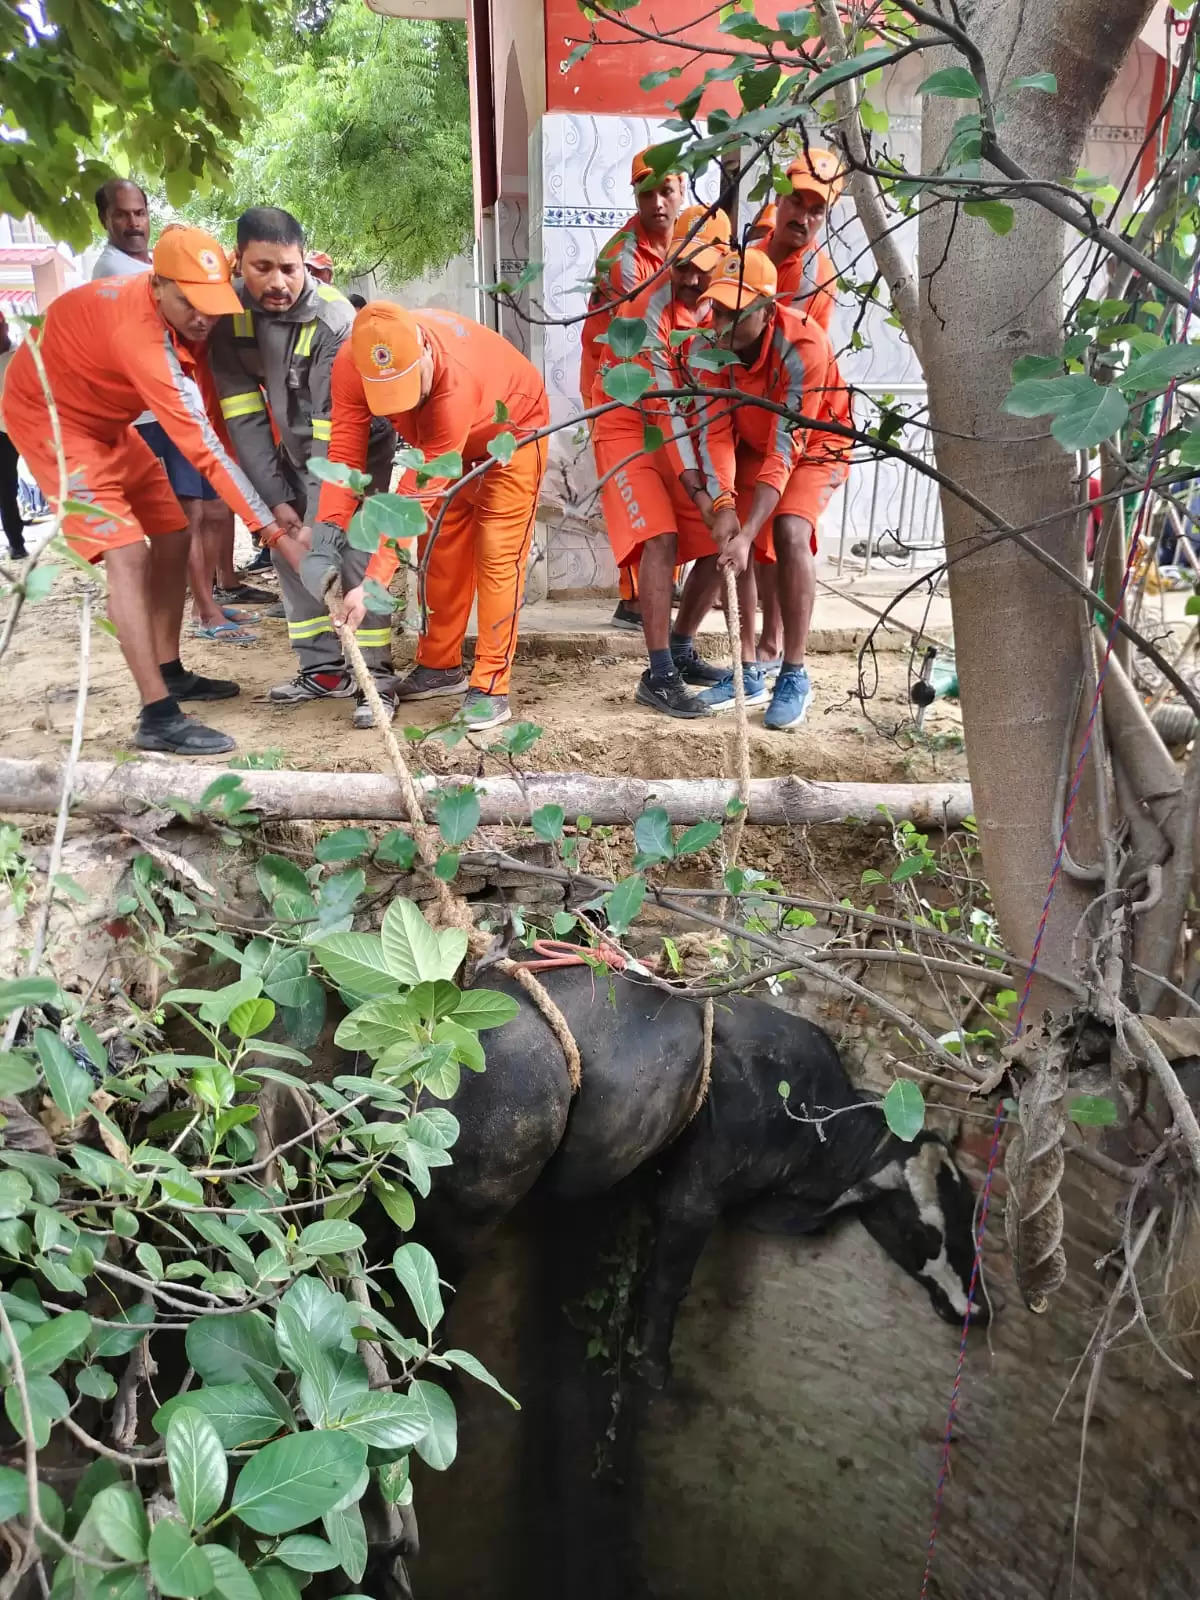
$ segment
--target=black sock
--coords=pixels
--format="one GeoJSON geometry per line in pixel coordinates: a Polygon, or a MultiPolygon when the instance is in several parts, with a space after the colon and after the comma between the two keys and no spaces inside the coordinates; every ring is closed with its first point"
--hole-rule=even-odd
{"type": "Polygon", "coordinates": [[[676,671],[670,648],[657,650],[649,650],[650,677],[660,679],[673,676],[676,671]]]}
{"type": "Polygon", "coordinates": [[[685,656],[689,656],[694,653],[694,635],[677,634],[672,630],[670,634],[670,647],[671,653],[685,656]]]}
{"type": "Polygon", "coordinates": [[[169,694],[158,700],[144,704],[141,711],[142,724],[167,721],[181,714],[180,707],[176,699],[169,694]]]}
{"type": "Polygon", "coordinates": [[[160,670],[164,678],[179,677],[188,675],[180,659],[177,657],[169,661],[160,664],[160,670]]]}

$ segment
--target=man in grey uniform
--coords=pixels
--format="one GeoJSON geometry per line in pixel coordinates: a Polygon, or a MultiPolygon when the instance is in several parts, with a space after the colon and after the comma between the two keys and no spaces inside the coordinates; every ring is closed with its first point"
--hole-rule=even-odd
{"type": "MultiPolygon", "coordinates": [[[[238,218],[236,288],[245,310],[239,315],[224,319],[210,338],[210,363],[226,421],[240,464],[281,525],[295,533],[316,514],[319,484],[307,466],[311,457],[327,455],[331,412],[330,377],[333,358],[350,331],[356,312],[337,290],[314,279],[305,269],[303,229],[290,213],[274,207],[254,207],[238,218]]],[[[325,606],[306,591],[296,572],[285,561],[275,561],[292,644],[300,665],[295,679],[270,689],[268,698],[276,704],[293,705],[320,698],[348,698],[357,692],[325,606]]],[[[355,635],[387,706],[394,710],[389,615],[368,613],[355,635]]],[[[372,427],[368,464],[373,490],[387,490],[395,445],[394,431],[383,418],[372,427]]],[[[343,589],[361,585],[370,553],[346,547],[342,563],[343,589]]],[[[359,694],[353,725],[371,727],[371,711],[359,694]]]]}

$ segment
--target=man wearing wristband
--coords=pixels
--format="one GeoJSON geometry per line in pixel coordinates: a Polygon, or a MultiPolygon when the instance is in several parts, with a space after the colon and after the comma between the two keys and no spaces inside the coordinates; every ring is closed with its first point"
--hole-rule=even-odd
{"type": "MultiPolygon", "coordinates": [[[[833,492],[847,474],[853,420],[850,400],[827,338],[812,319],[775,302],[775,267],[765,253],[751,248],[742,259],[731,255],[705,292],[719,344],[737,354],[738,364],[709,379],[711,387],[731,388],[779,409],[740,402],[731,406],[736,455],[737,535],[723,547],[718,563],[740,574],[743,680],[748,704],[767,699],[766,677],[757,659],[752,578],[747,572],[751,550],[758,562],[775,562],[783,628],[783,659],[763,725],[780,730],[799,725],[807,713],[812,691],[804,659],[815,596],[818,521],[833,492]],[[810,424],[829,422],[834,432],[810,424]]],[[[733,678],[699,696],[713,711],[734,705],[733,678]]],[[[724,436],[713,433],[710,444],[719,453],[728,446],[724,436]]]]}
{"type": "MultiPolygon", "coordinates": [[[[197,228],[175,228],[163,234],[153,253],[151,273],[98,280],[64,293],[50,306],[37,340],[58,414],[66,463],[68,499],[92,506],[90,514],[71,511],[62,526],[71,548],[89,562],[105,562],[109,615],[143,704],[132,742],[141,749],[210,757],[232,749],[235,741],[181,713],[179,701],[214,701],[238,695],[238,684],[190,673],[178,659],[189,550],[188,522],[161,463],[132,425],[145,410],[151,411],[170,439],[252,531],[263,530],[264,544],[286,540],[270,511],[223,446],[210,421],[197,384],[195,349],[202,345],[219,318],[240,309],[226,258],[217,241],[197,228]]],[[[28,341],[15,354],[5,377],[5,427],[51,503],[60,496],[59,472],[45,396],[28,341]]],[[[287,538],[290,555],[299,560],[299,545],[287,538]]]]}
{"type": "MultiPolygon", "coordinates": [[[[707,716],[709,709],[687,686],[719,683],[725,674],[701,661],[694,647],[694,632],[710,604],[716,581],[717,550],[739,532],[734,506],[731,438],[728,421],[712,425],[694,396],[672,399],[659,395],[596,417],[593,439],[607,529],[619,568],[639,567],[642,628],[650,661],[636,691],[637,702],[674,718],[707,716]],[[718,482],[708,436],[722,425],[730,440],[723,454],[729,465],[723,482],[718,482]],[[674,630],[671,625],[674,568],[685,561],[696,561],[683,592],[674,630]],[[662,444],[646,449],[647,429],[661,437],[662,444]]],[[[655,391],[677,390],[686,380],[678,335],[697,329],[701,316],[701,296],[728,252],[730,225],[723,212],[697,205],[680,214],[674,229],[669,273],[648,285],[621,314],[645,321],[646,342],[634,360],[649,370],[655,391]]],[[[603,376],[620,359],[606,350],[595,381],[591,403],[604,403],[603,376]]]]}

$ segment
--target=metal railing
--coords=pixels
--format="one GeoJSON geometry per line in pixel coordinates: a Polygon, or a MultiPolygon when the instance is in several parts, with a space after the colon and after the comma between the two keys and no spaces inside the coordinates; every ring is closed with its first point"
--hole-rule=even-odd
{"type": "MultiPolygon", "coordinates": [[[[941,559],[943,536],[939,494],[935,482],[908,463],[880,455],[852,466],[846,484],[836,493],[822,526],[827,530],[839,529],[836,555],[831,554],[837,577],[871,573],[873,567],[893,570],[932,565],[941,559]]],[[[926,394],[924,383],[856,383],[858,426],[869,425],[862,397],[869,401],[891,397],[911,412],[922,412],[926,394]]],[[[932,464],[933,452],[930,431],[918,421],[907,425],[892,437],[895,445],[932,464]]]]}

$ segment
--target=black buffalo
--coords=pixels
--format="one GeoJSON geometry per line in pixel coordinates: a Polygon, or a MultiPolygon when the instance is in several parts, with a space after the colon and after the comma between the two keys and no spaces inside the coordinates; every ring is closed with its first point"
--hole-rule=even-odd
{"type": "MultiPolygon", "coordinates": [[[[926,1288],[938,1316],[959,1325],[965,1312],[973,1258],[973,1193],[941,1138],[926,1132],[907,1144],[890,1133],[880,1108],[852,1089],[833,1042],[822,1029],[771,1004],[737,994],[715,1001],[709,1092],[699,1106],[703,1053],[703,1010],[696,1002],[632,980],[580,968],[548,972],[542,979],[570,1024],[582,1058],[582,1088],[572,1096],[563,1054],[549,1026],[516,984],[485,976],[520,1002],[519,1017],[486,1035],[487,1073],[466,1075],[451,1105],[462,1126],[452,1166],[439,1174],[421,1219],[444,1271],[452,1276],[465,1265],[481,1234],[506,1216],[538,1180],[551,1194],[573,1199],[607,1192],[649,1161],[657,1166],[657,1227],[642,1296],[640,1372],[656,1386],[666,1380],[675,1317],[704,1244],[721,1215],[738,1211],[750,1226],[791,1234],[815,1233],[841,1212],[853,1211],[891,1257],[926,1288]]],[[[986,1306],[972,1305],[972,1321],[986,1322],[986,1306]]]]}

